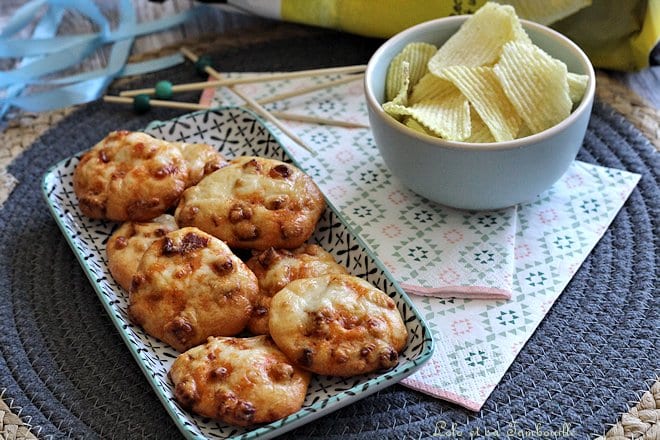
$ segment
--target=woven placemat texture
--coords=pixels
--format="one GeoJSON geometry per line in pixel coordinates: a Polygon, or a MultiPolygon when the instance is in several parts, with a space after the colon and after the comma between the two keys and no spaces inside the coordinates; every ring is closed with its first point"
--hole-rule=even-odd
{"type": "Polygon", "coordinates": [[[609,104],[613,108],[625,116],[630,121],[660,150],[660,109],[655,107],[647,100],[633,92],[623,84],[610,74],[604,71],[597,71],[597,82],[596,94],[598,99],[609,104]]]}
{"type": "Polygon", "coordinates": [[[24,113],[9,121],[2,134],[2,145],[0,148],[0,208],[18,183],[17,179],[6,170],[9,164],[21,153],[31,146],[34,141],[49,128],[55,125],[64,117],[74,110],[69,108],[39,114],[29,113],[24,113]]]}
{"type": "MultiPolygon", "coordinates": [[[[397,385],[292,432],[287,438],[426,438],[456,432],[469,439],[471,433],[498,433],[501,438],[531,438],[546,434],[570,438],[590,438],[604,434],[640,396],[635,390],[646,390],[660,372],[658,298],[655,282],[658,276],[657,227],[660,200],[658,155],[646,137],[618,112],[598,100],[579,160],[641,173],[643,177],[627,203],[510,368],[481,411],[476,414],[397,385]]],[[[94,102],[66,115],[11,164],[8,171],[20,181],[0,211],[0,247],[7,250],[0,255],[0,375],[3,399],[21,410],[20,416],[31,425],[31,432],[39,438],[181,438],[178,432],[118,334],[47,209],[39,190],[40,178],[50,165],[95,143],[112,129],[138,129],[154,119],[169,119],[179,112],[155,108],[147,115],[135,116],[130,109],[94,102]]],[[[220,71],[287,70],[364,63],[380,42],[326,31],[305,39],[294,38],[254,44],[249,51],[231,47],[213,56],[220,71]]],[[[197,80],[192,69],[179,68],[138,79],[133,86],[151,85],[163,77],[178,82],[197,80]]]]}

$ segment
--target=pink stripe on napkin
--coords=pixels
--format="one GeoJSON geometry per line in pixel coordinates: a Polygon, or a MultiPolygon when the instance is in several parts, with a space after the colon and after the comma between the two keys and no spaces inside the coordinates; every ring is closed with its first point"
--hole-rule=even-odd
{"type": "Polygon", "coordinates": [[[428,288],[402,283],[401,286],[407,293],[423,296],[458,298],[477,299],[511,299],[511,289],[507,290],[485,286],[451,286],[432,288],[428,288]]]}

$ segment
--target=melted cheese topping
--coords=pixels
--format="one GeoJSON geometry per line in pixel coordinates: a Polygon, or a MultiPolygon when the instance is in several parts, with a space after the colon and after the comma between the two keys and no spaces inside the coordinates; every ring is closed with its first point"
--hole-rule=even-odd
{"type": "Polygon", "coordinates": [[[221,420],[229,424],[245,426],[253,424],[271,422],[297,411],[301,408],[310,380],[310,374],[293,365],[268,337],[264,336],[246,338],[209,338],[206,344],[191,349],[177,358],[170,372],[170,376],[175,385],[175,396],[182,405],[203,416],[221,420]]]}
{"type": "Polygon", "coordinates": [[[407,330],[393,300],[366,281],[354,276],[333,274],[315,278],[300,279],[292,282],[274,296],[271,305],[269,326],[270,334],[283,351],[303,367],[319,374],[350,376],[382,368],[391,368],[397,362],[397,354],[405,345],[407,338],[407,330]]]}
{"type": "Polygon", "coordinates": [[[132,278],[136,272],[141,259],[148,248],[155,240],[178,228],[173,216],[165,214],[156,218],[151,222],[126,222],[114,232],[108,241],[106,248],[109,269],[113,277],[124,289],[129,290],[132,278]]]}
{"type": "Polygon", "coordinates": [[[195,226],[227,242],[232,247],[259,249],[263,250],[270,247],[291,249],[300,246],[310,237],[325,206],[325,201],[320,191],[311,178],[292,165],[271,159],[245,156],[235,159],[227,166],[207,176],[196,185],[185,191],[175,214],[178,223],[185,226],[195,226]]]}

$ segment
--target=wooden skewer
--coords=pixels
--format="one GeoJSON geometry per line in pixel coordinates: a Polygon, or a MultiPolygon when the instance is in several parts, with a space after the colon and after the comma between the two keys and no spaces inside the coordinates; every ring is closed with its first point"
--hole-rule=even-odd
{"type": "MultiPolygon", "coordinates": [[[[227,79],[217,79],[213,81],[198,82],[174,85],[172,87],[172,92],[196,91],[210,87],[233,86],[231,85],[279,80],[321,75],[347,73],[355,73],[364,72],[366,65],[356,65],[354,66],[349,66],[330,68],[307,70],[293,72],[277,73],[247,76],[239,78],[227,79]]],[[[120,96],[135,96],[141,94],[151,95],[155,93],[155,88],[144,88],[124,91],[120,92],[120,96]]],[[[181,48],[182,53],[189,52],[187,48],[181,48]]]]}
{"type": "MultiPolygon", "coordinates": [[[[207,110],[213,108],[207,105],[185,102],[172,101],[164,100],[160,100],[150,99],[149,102],[150,106],[159,107],[173,108],[187,110],[207,110]]],[[[104,101],[113,103],[132,104],[134,98],[128,97],[107,95],[103,97],[104,101]]]]}
{"type": "MultiPolygon", "coordinates": [[[[345,121],[314,117],[305,115],[291,114],[283,112],[271,112],[272,115],[280,119],[329,125],[351,128],[368,128],[367,125],[345,121]]],[[[208,105],[176,101],[150,99],[149,104],[154,107],[162,107],[186,110],[208,110],[214,108],[208,105]]],[[[120,96],[107,95],[103,97],[104,101],[112,103],[133,104],[133,98],[120,96]]]]}
{"type": "Polygon", "coordinates": [[[348,77],[311,86],[289,92],[276,95],[256,101],[262,105],[283,100],[302,95],[307,94],[312,92],[355,81],[364,77],[363,73],[358,75],[352,75],[348,77]]]}
{"type": "MultiPolygon", "coordinates": [[[[315,154],[314,150],[307,146],[305,142],[292,132],[285,126],[274,116],[260,104],[250,97],[242,93],[231,86],[229,86],[230,90],[242,99],[255,111],[282,131],[286,135],[306,150],[313,154],[315,154]]],[[[180,49],[184,55],[192,61],[196,62],[198,58],[196,54],[184,47],[180,49]]],[[[205,70],[209,75],[217,79],[223,76],[211,66],[207,66],[205,70]]]]}
{"type": "Polygon", "coordinates": [[[264,108],[257,102],[255,100],[231,87],[232,92],[234,93],[242,99],[255,111],[267,120],[272,123],[277,127],[285,134],[305,149],[311,153],[315,153],[305,142],[294,133],[292,132],[285,126],[273,115],[269,111],[264,108]]]}
{"type": "Polygon", "coordinates": [[[361,123],[322,118],[313,116],[286,113],[277,111],[269,111],[272,115],[280,119],[325,125],[330,125],[348,128],[369,128],[369,126],[361,123]]]}

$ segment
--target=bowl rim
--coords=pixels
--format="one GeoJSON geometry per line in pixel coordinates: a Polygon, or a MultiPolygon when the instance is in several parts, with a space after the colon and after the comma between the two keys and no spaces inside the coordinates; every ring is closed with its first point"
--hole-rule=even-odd
{"type": "MultiPolygon", "coordinates": [[[[473,143],[448,140],[418,132],[407,127],[393,118],[384,111],[375,96],[371,85],[377,59],[390,47],[422,30],[451,22],[462,23],[472,15],[466,14],[439,18],[423,22],[408,28],[387,39],[373,54],[368,62],[363,81],[366,100],[372,111],[393,129],[405,135],[413,137],[425,142],[428,146],[456,150],[478,151],[483,150],[494,151],[516,149],[547,140],[562,131],[568,126],[572,124],[586,112],[590,113],[595,93],[595,84],[596,76],[594,68],[587,55],[577,44],[561,33],[541,24],[525,19],[519,19],[524,29],[531,28],[539,33],[543,33],[558,41],[575,53],[586,71],[588,82],[585,92],[578,106],[563,120],[557,124],[540,132],[521,138],[507,141],[484,143],[473,143]]],[[[410,42],[416,41],[412,38],[410,42]]]]}

